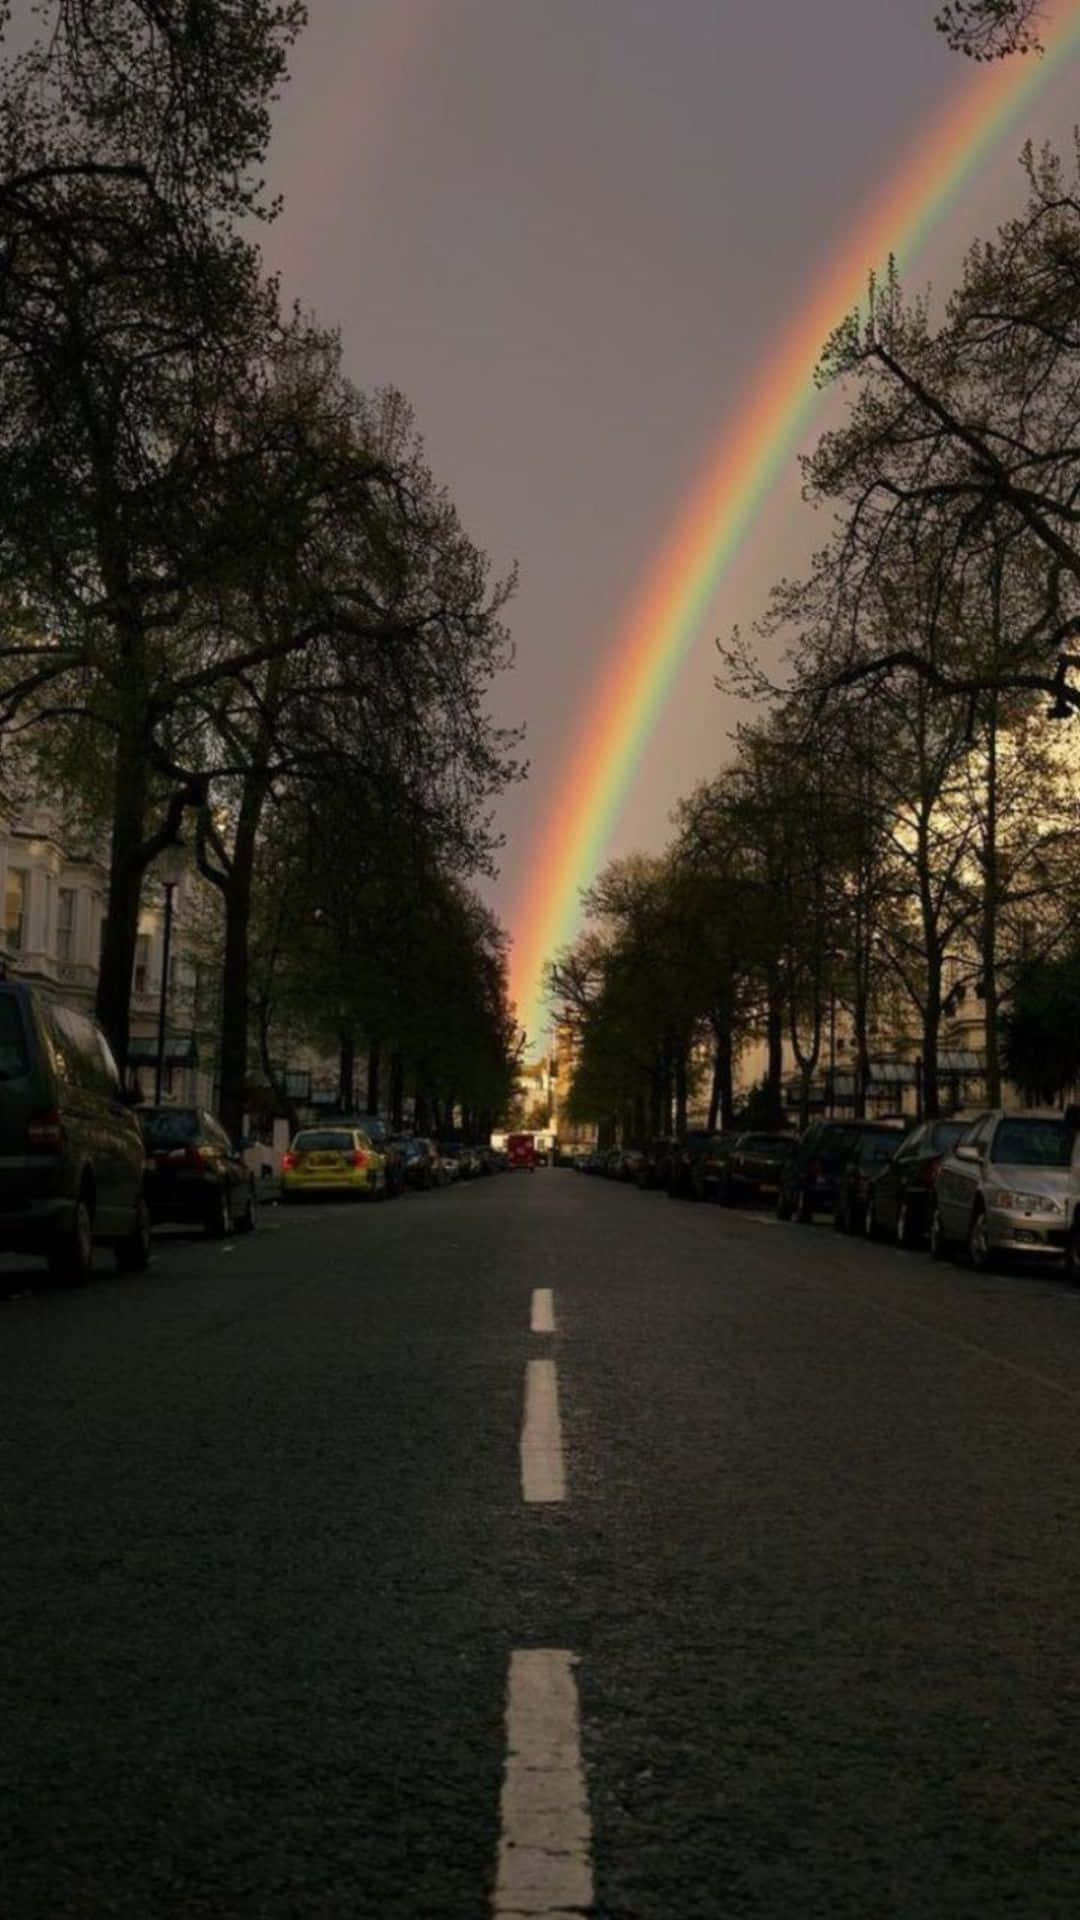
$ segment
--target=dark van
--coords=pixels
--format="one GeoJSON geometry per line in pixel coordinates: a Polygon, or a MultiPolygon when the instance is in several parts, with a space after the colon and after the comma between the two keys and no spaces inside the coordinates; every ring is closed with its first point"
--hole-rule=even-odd
{"type": "Polygon", "coordinates": [[[54,1276],[72,1285],[90,1275],[95,1244],[111,1245],[121,1270],[141,1271],[150,1255],[150,1224],[144,1191],[145,1155],[140,1127],[123,1094],[119,1074],[104,1034],[90,1016],[53,1000],[29,983],[0,979],[0,1251],[44,1255],[54,1276]]]}

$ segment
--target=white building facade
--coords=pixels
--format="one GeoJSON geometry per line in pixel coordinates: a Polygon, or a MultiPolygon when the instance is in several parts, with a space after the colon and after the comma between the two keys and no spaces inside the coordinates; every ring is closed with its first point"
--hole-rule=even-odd
{"type": "MultiPolygon", "coordinates": [[[[14,817],[0,817],[0,950],[10,976],[30,980],[57,998],[89,1011],[95,1000],[107,904],[107,873],[96,854],[71,849],[61,819],[45,804],[14,817]]],[[[188,935],[197,878],[182,867],[173,891],[167,982],[163,1007],[162,979],[165,939],[165,889],[151,867],[146,875],[131,989],[131,1040],[129,1060],[143,1098],[154,1099],[159,1043],[163,1036],[162,1098],[213,1108],[216,1091],[216,1024],[212,1016],[216,993],[188,935]]]]}

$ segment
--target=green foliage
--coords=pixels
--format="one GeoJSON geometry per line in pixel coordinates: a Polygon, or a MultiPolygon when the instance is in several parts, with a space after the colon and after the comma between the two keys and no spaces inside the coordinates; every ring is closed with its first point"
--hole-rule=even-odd
{"type": "Polygon", "coordinates": [[[1065,1092],[1080,1084],[1080,945],[1075,944],[1060,957],[1030,957],[1021,963],[1015,978],[1011,1002],[1004,1015],[1004,1059],[1011,1078],[1029,1099],[1044,1104],[1055,1104],[1065,1092]]]}

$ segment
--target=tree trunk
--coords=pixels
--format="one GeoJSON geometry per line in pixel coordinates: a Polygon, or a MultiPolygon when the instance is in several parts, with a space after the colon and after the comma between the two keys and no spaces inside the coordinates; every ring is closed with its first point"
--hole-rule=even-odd
{"type": "Polygon", "coordinates": [[[381,1064],[380,1045],[378,1041],[369,1041],[367,1067],[367,1085],[366,1110],[368,1114],[377,1115],[379,1111],[381,1064]]]}
{"type": "Polygon", "coordinates": [[[674,1060],[675,1116],[676,1135],[681,1140],[685,1138],[687,1119],[687,1050],[684,1042],[681,1038],[676,1042],[674,1060]]]}
{"type": "Polygon", "coordinates": [[[252,889],[258,827],[267,789],[264,774],[247,776],[242,794],[231,860],[222,890],[225,916],[221,1025],[221,1075],[219,1115],[225,1129],[234,1140],[241,1136],[248,1076],[249,978],[249,935],[252,889]]]}
{"type": "Polygon", "coordinates": [[[766,1089],[767,1126],[771,1130],[779,1130],[783,1123],[783,1090],[782,1079],[783,1057],[783,992],[779,973],[770,969],[767,986],[766,1031],[767,1055],[766,1089]]]}
{"type": "Polygon", "coordinates": [[[123,1074],[126,1067],[130,1033],[130,1003],[142,885],[146,862],[144,847],[148,794],[148,767],[139,732],[139,713],[135,713],[123,726],[117,742],[113,778],[113,811],[108,900],[96,997],[96,1012],[123,1074]]]}
{"type": "Polygon", "coordinates": [[[981,935],[981,966],[984,1003],[985,1087],[987,1106],[996,1107],[1001,1103],[1001,1071],[998,1038],[998,997],[996,964],[998,919],[998,863],[997,830],[998,793],[997,784],[997,698],[992,695],[989,727],[986,786],[986,827],[984,851],[984,884],[981,935]]]}
{"type": "Polygon", "coordinates": [[[344,1021],[339,1030],[339,1102],[342,1112],[348,1114],[354,1110],[355,1102],[354,1084],[355,1080],[355,1031],[351,1021],[344,1021]]]}

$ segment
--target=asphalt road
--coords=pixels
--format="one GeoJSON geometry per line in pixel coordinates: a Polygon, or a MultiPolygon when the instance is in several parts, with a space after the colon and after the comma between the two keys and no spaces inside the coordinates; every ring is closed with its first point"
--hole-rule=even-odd
{"type": "Polygon", "coordinates": [[[812,1229],[547,1171],[509,1175],[376,1207],[266,1208],[255,1236],[223,1243],[170,1234],[141,1279],[103,1272],[81,1293],[50,1292],[37,1269],[0,1262],[0,1920],[482,1920],[496,1896],[509,1671],[521,1649],[562,1649],[577,1683],[596,1920],[877,1920],[877,1916],[1043,1920],[1080,1911],[1080,1669],[1080,1297],[1054,1275],[982,1275],[812,1229]],[[525,1501],[519,1459],[526,1366],[541,1355],[556,1366],[566,1499],[525,1501]],[[529,1332],[533,1290],[551,1289],[556,1332],[529,1332]]]}

